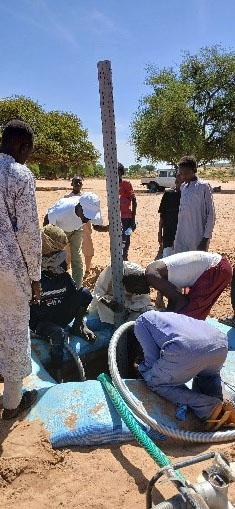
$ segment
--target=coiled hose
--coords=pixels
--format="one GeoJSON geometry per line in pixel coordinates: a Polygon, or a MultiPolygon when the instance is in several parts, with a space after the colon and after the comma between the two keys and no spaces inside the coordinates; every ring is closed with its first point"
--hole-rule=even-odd
{"type": "MultiPolygon", "coordinates": [[[[141,446],[143,446],[153,460],[158,464],[160,468],[167,467],[172,465],[169,459],[161,449],[155,445],[155,444],[147,435],[142,429],[137,421],[130,411],[126,404],[123,400],[116,388],[112,385],[111,380],[108,375],[104,374],[99,375],[97,379],[101,382],[108,394],[116,409],[120,415],[122,419],[130,430],[135,438],[141,446]]],[[[174,471],[174,475],[182,482],[185,483],[185,479],[182,474],[178,471],[174,471]]]]}
{"type": "Polygon", "coordinates": [[[177,440],[200,443],[223,442],[231,441],[235,439],[235,430],[228,431],[208,432],[195,432],[187,431],[163,425],[153,419],[146,411],[142,403],[135,398],[122,379],[119,373],[117,362],[117,347],[119,342],[127,331],[133,328],[135,322],[128,322],[120,326],[114,333],[109,345],[108,354],[109,368],[113,384],[121,394],[127,404],[136,416],[153,429],[165,435],[173,438],[177,440]]]}

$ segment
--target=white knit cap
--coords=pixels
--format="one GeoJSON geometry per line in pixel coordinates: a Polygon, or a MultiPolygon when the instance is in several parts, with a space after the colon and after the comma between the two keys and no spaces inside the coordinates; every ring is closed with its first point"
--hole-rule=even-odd
{"type": "Polygon", "coordinates": [[[123,264],[123,275],[128,276],[134,273],[140,275],[144,274],[145,270],[144,268],[137,264],[132,262],[126,261],[124,261],[123,264]]]}

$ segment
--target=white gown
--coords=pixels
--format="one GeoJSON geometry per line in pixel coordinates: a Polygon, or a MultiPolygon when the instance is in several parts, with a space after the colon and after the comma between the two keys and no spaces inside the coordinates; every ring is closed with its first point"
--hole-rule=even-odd
{"type": "Polygon", "coordinates": [[[31,297],[31,281],[40,281],[41,257],[41,242],[36,203],[34,178],[29,169],[24,165],[18,163],[10,156],[0,153],[0,373],[6,380],[19,381],[31,373],[31,356],[28,324],[29,320],[29,304],[31,297]]]}

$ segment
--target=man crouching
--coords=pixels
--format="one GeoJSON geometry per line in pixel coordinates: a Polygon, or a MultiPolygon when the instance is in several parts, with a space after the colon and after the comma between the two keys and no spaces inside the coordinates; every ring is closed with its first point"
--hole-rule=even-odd
{"type": "Polygon", "coordinates": [[[82,320],[92,299],[92,296],[88,289],[84,288],[77,289],[75,282],[67,271],[66,254],[65,248],[68,242],[66,235],[61,229],[53,225],[48,225],[42,229],[42,276],[41,280],[42,294],[40,303],[31,305],[30,320],[30,329],[43,338],[49,339],[51,347],[51,367],[57,380],[61,382],[61,369],[63,361],[63,348],[65,336],[64,328],[74,321],[70,331],[72,335],[79,335],[88,341],[94,341],[95,337],[94,333],[86,327],[82,320]]]}
{"type": "Polygon", "coordinates": [[[231,401],[223,400],[222,382],[220,372],[226,359],[228,348],[227,336],[204,321],[175,313],[167,312],[147,311],[136,320],[134,329],[135,335],[143,350],[144,360],[139,364],[138,369],[150,389],[176,405],[185,405],[191,409],[197,417],[203,421],[207,430],[216,431],[222,427],[235,428],[235,404],[231,401]],[[193,379],[192,389],[188,388],[186,384],[193,379]]]}

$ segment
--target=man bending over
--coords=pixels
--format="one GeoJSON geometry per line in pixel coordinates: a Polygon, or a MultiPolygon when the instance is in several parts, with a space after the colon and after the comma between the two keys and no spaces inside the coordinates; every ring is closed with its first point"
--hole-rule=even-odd
{"type": "Polygon", "coordinates": [[[102,221],[99,197],[93,193],[88,192],[80,195],[60,199],[58,202],[48,209],[48,212],[44,219],[44,226],[50,223],[62,229],[65,233],[68,239],[71,255],[72,275],[78,289],[82,286],[83,274],[82,247],[82,236],[83,232],[82,228],[84,224],[90,221],[94,224],[93,228],[100,232],[106,232],[110,229],[108,225],[103,226],[102,221]]]}
{"type": "Polygon", "coordinates": [[[217,253],[212,253],[195,251],[184,253],[179,253],[153,262],[147,266],[146,270],[140,273],[124,275],[123,280],[124,286],[127,291],[134,294],[147,293],[151,287],[161,292],[164,296],[168,298],[168,310],[183,314],[195,318],[204,320],[209,313],[212,307],[222,292],[230,282],[232,277],[232,268],[228,260],[217,253]],[[188,295],[182,295],[182,288],[190,288],[188,295]]]}
{"type": "Polygon", "coordinates": [[[222,386],[220,375],[220,371],[227,355],[227,336],[205,322],[173,313],[152,311],[147,311],[136,320],[134,332],[144,352],[144,361],[140,363],[138,369],[149,387],[156,393],[175,404],[186,405],[193,411],[198,418],[205,422],[206,429],[215,431],[222,427],[235,427],[235,404],[229,401],[223,401],[222,386]],[[193,379],[192,391],[185,384],[193,379]]]}

